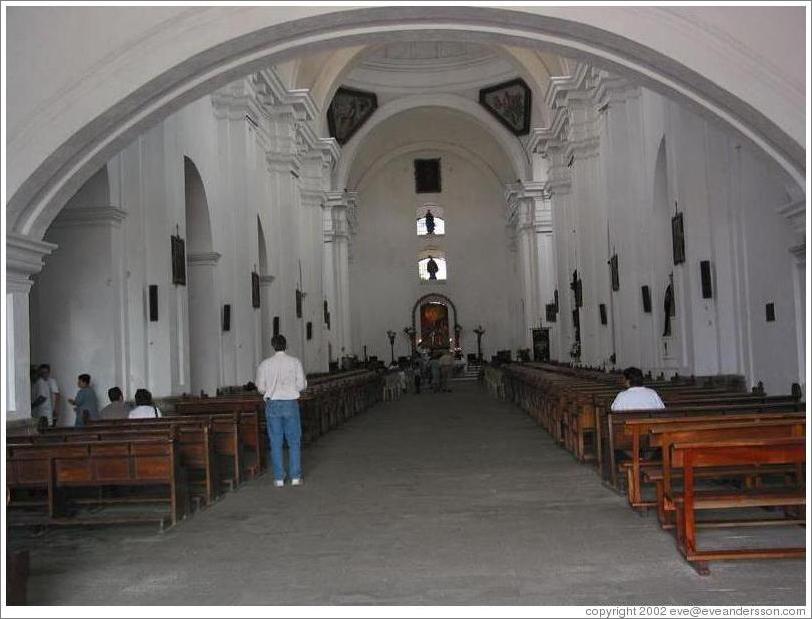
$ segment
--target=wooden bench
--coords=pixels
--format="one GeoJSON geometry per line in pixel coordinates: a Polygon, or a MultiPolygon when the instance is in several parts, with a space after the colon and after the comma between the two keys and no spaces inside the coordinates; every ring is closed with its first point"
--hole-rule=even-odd
{"type": "Polygon", "coordinates": [[[186,480],[175,438],[156,438],[78,442],[7,445],[7,486],[10,491],[17,488],[47,488],[47,524],[116,524],[154,522],[155,516],[137,517],[70,517],[67,513],[70,489],[141,488],[148,486],[163,486],[167,492],[158,496],[137,495],[133,497],[102,498],[92,499],[92,503],[168,503],[168,515],[157,518],[163,529],[167,516],[173,526],[190,512],[186,480]]]}
{"type": "MultiPolygon", "coordinates": [[[[656,506],[656,501],[643,500],[641,487],[643,482],[642,471],[646,464],[641,454],[642,449],[649,446],[648,435],[655,428],[676,430],[687,429],[700,425],[706,427],[710,424],[717,427],[744,422],[750,425],[764,421],[787,419],[796,421],[804,419],[804,412],[762,412],[756,411],[726,415],[717,413],[721,411],[716,408],[711,410],[702,409],[698,410],[670,411],[666,409],[659,414],[649,417],[626,419],[624,423],[624,434],[630,439],[631,461],[620,467],[626,474],[626,492],[629,503],[634,509],[645,509],[656,506]]],[[[660,467],[661,463],[656,461],[649,466],[660,467]]]]}
{"type": "Polygon", "coordinates": [[[209,507],[216,499],[220,485],[217,467],[215,465],[215,446],[212,421],[208,418],[176,421],[169,420],[157,424],[143,422],[148,420],[115,420],[104,422],[94,422],[83,428],[50,428],[43,434],[20,437],[9,437],[9,443],[25,443],[36,444],[138,439],[169,438],[175,435],[182,465],[186,472],[191,495],[209,507]]]}
{"type": "MultiPolygon", "coordinates": [[[[731,421],[727,419],[717,422],[699,419],[695,423],[667,424],[649,429],[649,444],[660,449],[662,454],[662,462],[654,469],[644,474],[644,481],[655,484],[658,519],[664,528],[670,528],[674,507],[674,481],[682,477],[682,470],[671,465],[671,448],[673,444],[759,438],[771,438],[804,437],[806,420],[802,416],[792,418],[731,421]]],[[[748,486],[754,486],[763,475],[797,473],[790,467],[761,466],[759,467],[729,467],[725,470],[708,468],[697,471],[695,477],[716,478],[723,476],[727,478],[744,478],[748,486]]]]}
{"type": "Polygon", "coordinates": [[[803,483],[795,487],[765,488],[727,493],[710,493],[697,491],[695,487],[695,476],[697,471],[706,468],[764,465],[805,465],[806,443],[805,438],[765,438],[761,439],[744,439],[718,442],[674,443],[671,449],[672,466],[683,468],[683,491],[681,496],[675,496],[677,535],[677,546],[687,561],[703,576],[709,573],[708,562],[720,560],[791,558],[805,558],[805,547],[728,549],[714,550],[699,550],[697,543],[697,511],[709,509],[733,509],[747,507],[799,507],[805,505],[805,489],[803,483]]]}

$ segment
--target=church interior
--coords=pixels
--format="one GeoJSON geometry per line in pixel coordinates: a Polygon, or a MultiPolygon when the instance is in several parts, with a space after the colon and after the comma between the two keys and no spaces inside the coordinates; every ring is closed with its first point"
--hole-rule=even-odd
{"type": "Polygon", "coordinates": [[[268,6],[145,7],[4,6],[6,71],[4,307],[5,604],[58,605],[788,605],[808,605],[805,430],[808,367],[806,81],[809,7],[672,7],[268,6]],[[300,397],[303,487],[273,488],[269,417],[256,384],[259,364],[274,355],[279,333],[308,378],[300,397]],[[115,386],[128,406],[146,389],[162,419],[83,419],[75,377],[103,408],[115,386]],[[662,399],[664,409],[619,411],[611,406],[632,367],[662,399]]]}

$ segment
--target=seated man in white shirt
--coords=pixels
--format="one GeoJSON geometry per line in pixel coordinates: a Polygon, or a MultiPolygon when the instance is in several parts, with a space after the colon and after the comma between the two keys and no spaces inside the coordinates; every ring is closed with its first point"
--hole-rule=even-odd
{"type": "Polygon", "coordinates": [[[643,386],[644,380],[643,373],[639,368],[633,367],[626,368],[623,373],[626,381],[627,389],[619,393],[616,397],[611,406],[611,411],[626,410],[637,410],[662,409],[666,407],[658,394],[652,389],[643,386]]]}
{"type": "Polygon", "coordinates": [[[143,388],[137,390],[135,394],[135,401],[136,407],[131,410],[128,415],[128,419],[158,418],[163,416],[160,410],[154,403],[151,392],[143,388]]]}
{"type": "Polygon", "coordinates": [[[302,484],[301,455],[301,424],[298,400],[301,391],[306,388],[307,383],[301,362],[295,357],[286,354],[286,338],[281,335],[275,335],[271,342],[276,353],[271,357],[262,361],[257,370],[256,386],[266,403],[266,413],[267,429],[271,446],[271,457],[275,483],[278,488],[284,486],[285,473],[282,450],[284,440],[288,442],[291,485],[296,486],[302,484]]]}

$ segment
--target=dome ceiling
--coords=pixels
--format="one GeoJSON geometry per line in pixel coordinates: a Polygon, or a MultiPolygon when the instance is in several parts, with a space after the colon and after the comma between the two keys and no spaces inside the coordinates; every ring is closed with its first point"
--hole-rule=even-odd
{"type": "Polygon", "coordinates": [[[507,57],[492,47],[477,44],[445,41],[414,41],[392,43],[372,48],[361,57],[359,61],[346,76],[345,83],[359,88],[382,92],[401,93],[444,91],[462,91],[509,79],[517,75],[516,68],[507,57]]]}

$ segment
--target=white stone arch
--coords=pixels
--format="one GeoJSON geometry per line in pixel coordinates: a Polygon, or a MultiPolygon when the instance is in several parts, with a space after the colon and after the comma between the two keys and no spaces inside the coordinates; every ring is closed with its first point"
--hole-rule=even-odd
{"type": "MultiPolygon", "coordinates": [[[[612,7],[612,14],[566,7],[516,7],[510,8],[401,6],[342,9],[309,7],[283,15],[263,7],[241,7],[239,12],[226,12],[225,7],[174,11],[171,18],[123,25],[125,33],[93,48],[93,56],[73,55],[65,59],[67,75],[80,76],[72,82],[36,80],[15,68],[7,90],[24,99],[12,99],[7,146],[16,155],[8,162],[8,231],[38,240],[67,200],[92,173],[141,133],[184,105],[244,75],[308,51],[427,36],[505,45],[537,46],[614,71],[692,107],[734,129],[778,163],[800,186],[805,186],[805,131],[803,94],[796,65],[776,75],[778,55],[762,55],[751,50],[773,24],[768,20],[759,25],[759,32],[744,31],[741,41],[720,28],[725,20],[708,12],[706,18],[673,9],[612,7]]],[[[14,38],[15,53],[54,55],[51,47],[40,52],[30,41],[46,40],[53,20],[25,20],[28,13],[17,7],[10,33],[22,24],[26,34],[14,38]]],[[[81,37],[118,15],[81,20],[63,10],[62,31],[81,37]]],[[[779,37],[799,20],[785,12],[771,33],[779,37]]]]}
{"type": "Polygon", "coordinates": [[[365,140],[378,127],[394,116],[410,110],[425,107],[433,107],[448,108],[466,115],[496,139],[510,162],[517,179],[526,180],[531,173],[529,159],[519,140],[504,127],[478,103],[459,95],[443,94],[439,95],[415,95],[397,99],[377,109],[370,118],[343,147],[340,159],[334,173],[334,186],[340,188],[346,187],[354,160],[365,140]]]}

